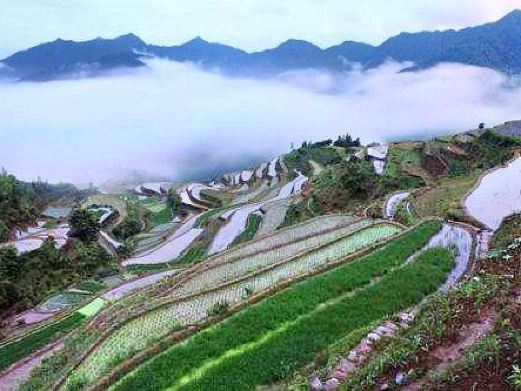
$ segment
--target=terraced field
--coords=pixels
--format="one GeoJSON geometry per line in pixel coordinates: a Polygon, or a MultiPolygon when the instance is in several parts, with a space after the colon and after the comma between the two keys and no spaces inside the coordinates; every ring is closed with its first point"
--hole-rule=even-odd
{"type": "Polygon", "coordinates": [[[73,329],[86,320],[99,312],[106,303],[103,299],[98,298],[83,307],[56,321],[40,327],[17,339],[0,346],[0,372],[10,365],[43,347],[61,335],[73,329]]]}
{"type": "MultiPolygon", "coordinates": [[[[344,228],[352,224],[351,229],[362,228],[370,224],[369,220],[361,222],[349,215],[333,215],[329,216],[321,216],[294,226],[274,232],[254,241],[239,245],[192,267],[190,271],[195,275],[202,270],[246,257],[252,256],[290,244],[294,242],[307,239],[315,235],[322,239],[327,238],[329,233],[340,228],[344,228]]],[[[108,311],[112,314],[110,319],[116,322],[123,321],[133,310],[133,306],[151,305],[155,302],[160,303],[170,299],[173,291],[169,284],[162,284],[158,283],[147,287],[145,291],[138,292],[127,298],[119,298],[118,294],[113,298],[111,293],[106,298],[112,301],[111,306],[108,311]]],[[[37,378],[43,379],[56,379],[56,374],[50,372],[49,368],[41,369],[37,378]]],[[[82,348],[75,350],[72,346],[67,356],[74,357],[82,354],[82,348]]],[[[101,323],[107,322],[102,312],[101,323]]],[[[36,379],[30,379],[38,384],[42,383],[36,379]]],[[[115,288],[114,293],[119,292],[120,288],[115,288]]],[[[197,217],[193,216],[190,221],[195,221],[197,217]]],[[[46,386],[51,387],[47,380],[46,386]]],[[[180,278],[175,278],[174,284],[180,278]]]]}
{"type": "Polygon", "coordinates": [[[171,294],[176,299],[125,324],[96,348],[69,378],[69,388],[78,383],[93,382],[107,371],[117,362],[142,350],[158,339],[179,328],[202,321],[218,306],[236,305],[245,300],[249,295],[276,288],[278,284],[289,281],[314,272],[357,251],[367,248],[402,231],[398,226],[381,223],[354,231],[364,224],[357,223],[352,226],[339,229],[335,231],[303,240],[269,252],[262,252],[255,256],[228,263],[216,263],[213,268],[200,272],[171,294]]]}
{"type": "Polygon", "coordinates": [[[414,304],[426,295],[434,291],[445,278],[453,263],[450,254],[443,250],[437,250],[436,256],[420,256],[415,263],[403,265],[408,257],[420,249],[440,227],[440,223],[430,222],[404,235],[383,248],[357,261],[345,264],[331,271],[302,282],[234,315],[229,319],[191,337],[183,343],[175,345],[138,368],[112,388],[116,390],[155,389],[190,390],[247,390],[284,378],[313,359],[314,355],[330,343],[346,333],[414,304]]]}

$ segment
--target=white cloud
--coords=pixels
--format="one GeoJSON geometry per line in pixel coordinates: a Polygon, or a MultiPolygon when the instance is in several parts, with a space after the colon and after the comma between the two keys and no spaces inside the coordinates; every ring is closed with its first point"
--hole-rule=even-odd
{"type": "Polygon", "coordinates": [[[456,65],[442,65],[424,72],[396,74],[397,64],[389,64],[368,72],[356,71],[339,77],[312,71],[288,74],[272,80],[233,79],[201,71],[189,65],[155,60],[147,68],[97,79],[0,85],[0,139],[0,165],[23,178],[30,179],[39,176],[55,181],[96,182],[134,170],[174,178],[263,158],[288,150],[291,142],[299,143],[304,140],[319,140],[349,131],[366,142],[405,137],[461,131],[473,127],[480,122],[497,123],[516,118],[521,102],[521,88],[505,88],[506,78],[492,70],[456,65]]]}

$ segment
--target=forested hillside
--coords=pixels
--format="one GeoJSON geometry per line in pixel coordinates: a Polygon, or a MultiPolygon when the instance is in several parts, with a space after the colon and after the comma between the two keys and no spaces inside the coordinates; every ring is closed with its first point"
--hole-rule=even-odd
{"type": "Polygon", "coordinates": [[[71,204],[77,202],[82,198],[92,192],[92,190],[81,191],[72,185],[68,184],[51,184],[40,181],[28,183],[17,180],[14,176],[4,171],[0,173],[0,242],[7,241],[14,228],[23,229],[35,224],[36,220],[44,209],[52,203],[60,203],[71,204]]]}

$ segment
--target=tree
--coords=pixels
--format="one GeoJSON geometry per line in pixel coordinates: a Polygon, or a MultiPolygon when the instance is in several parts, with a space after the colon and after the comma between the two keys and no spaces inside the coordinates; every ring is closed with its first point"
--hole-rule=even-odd
{"type": "Polygon", "coordinates": [[[98,240],[99,236],[99,231],[100,227],[97,216],[93,213],[85,209],[79,208],[75,208],[72,212],[69,219],[70,229],[69,236],[72,237],[77,238],[85,242],[93,242],[98,240]]]}
{"type": "Polygon", "coordinates": [[[139,208],[134,205],[129,203],[127,206],[127,213],[125,217],[122,222],[113,228],[112,232],[118,239],[125,240],[130,237],[139,233],[143,228],[143,223],[140,214],[139,208]]]}
{"type": "Polygon", "coordinates": [[[4,280],[15,281],[19,278],[21,271],[21,264],[18,260],[16,249],[12,246],[0,247],[0,280],[4,280]]]}
{"type": "MultiPolygon", "coordinates": [[[[8,281],[0,281],[0,312],[4,312],[10,308],[18,302],[19,302],[20,298],[19,294],[16,288],[16,285],[8,281]]],[[[1,333],[0,335],[0,341],[1,339],[1,333]]]]}
{"type": "Polygon", "coordinates": [[[179,196],[175,190],[170,189],[168,193],[167,199],[167,203],[168,207],[172,210],[172,213],[176,213],[179,209],[181,206],[182,201],[180,196],[179,196]]]}
{"type": "Polygon", "coordinates": [[[354,147],[358,147],[361,145],[360,138],[358,137],[354,140],[353,140],[351,135],[347,132],[345,136],[339,136],[338,138],[333,145],[339,147],[350,148],[354,147]]]}
{"type": "Polygon", "coordinates": [[[114,258],[108,254],[106,250],[97,243],[93,242],[87,243],[77,240],[73,240],[70,247],[69,254],[70,259],[81,276],[85,278],[96,276],[111,274],[117,269],[114,258]]]}
{"type": "Polygon", "coordinates": [[[345,166],[344,174],[341,176],[339,181],[343,188],[354,198],[363,198],[372,196],[378,186],[380,179],[374,172],[367,162],[347,162],[345,166]]]}
{"type": "Polygon", "coordinates": [[[0,221],[0,242],[4,242],[8,240],[9,236],[9,229],[6,225],[1,219],[0,221]]]}

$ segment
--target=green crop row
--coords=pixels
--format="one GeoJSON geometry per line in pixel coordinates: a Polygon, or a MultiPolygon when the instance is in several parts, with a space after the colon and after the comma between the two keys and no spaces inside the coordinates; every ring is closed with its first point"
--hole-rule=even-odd
{"type": "MultiPolygon", "coordinates": [[[[215,305],[225,301],[231,306],[243,301],[246,290],[261,292],[274,288],[282,281],[289,281],[318,268],[383,240],[400,231],[397,226],[384,224],[363,229],[318,249],[311,245],[312,251],[295,258],[286,255],[286,262],[262,272],[262,269],[270,265],[276,258],[267,263],[259,263],[247,258],[235,263],[221,264],[210,270],[201,271],[188,282],[176,290],[176,295],[184,295],[188,296],[239,278],[244,278],[231,286],[224,286],[219,290],[166,306],[146,314],[125,324],[98,346],[81,364],[68,379],[73,384],[79,382],[88,384],[103,375],[111,367],[125,358],[135,354],[157,339],[171,332],[173,327],[184,326],[202,321],[215,305]],[[253,272],[258,273],[244,279],[253,272]]],[[[284,254],[279,252],[278,256],[284,254]]]]}
{"type": "Polygon", "coordinates": [[[437,287],[450,267],[450,256],[445,252],[437,252],[436,264],[432,262],[432,256],[419,257],[416,262],[389,274],[393,270],[402,265],[407,258],[420,249],[441,226],[439,222],[428,222],[362,259],[341,266],[331,271],[307,280],[232,316],[227,320],[202,332],[162,353],[135,370],[114,387],[116,390],[172,388],[245,390],[286,377],[300,366],[312,360],[316,353],[350,331],[414,303],[437,287]],[[379,283],[372,286],[370,281],[387,274],[379,283]],[[361,292],[351,297],[358,288],[361,292]]]}
{"type": "Polygon", "coordinates": [[[77,312],[75,312],[70,315],[65,317],[54,323],[52,323],[45,327],[39,329],[17,340],[0,347],[0,371],[6,368],[10,365],[22,359],[32,353],[40,349],[55,339],[59,334],[67,332],[71,330],[82,322],[87,317],[77,312]]]}

